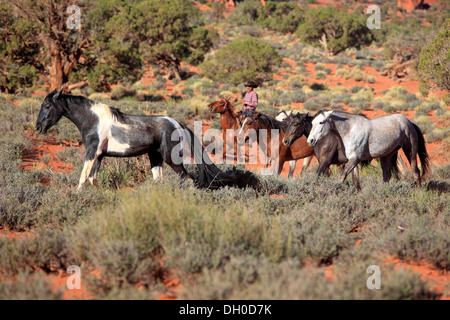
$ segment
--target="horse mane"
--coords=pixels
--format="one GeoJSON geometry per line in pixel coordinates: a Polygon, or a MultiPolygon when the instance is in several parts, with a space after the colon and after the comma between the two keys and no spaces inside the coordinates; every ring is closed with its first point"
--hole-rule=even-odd
{"type": "Polygon", "coordinates": [[[285,131],[287,127],[287,123],[279,121],[267,115],[260,113],[257,119],[257,120],[261,122],[271,129],[278,129],[282,131],[285,131]]]}
{"type": "Polygon", "coordinates": [[[229,100],[225,99],[227,101],[227,105],[226,105],[229,109],[229,110],[234,118],[236,118],[238,115],[238,111],[236,111],[235,107],[236,106],[232,104],[229,100]]]}
{"type": "Polygon", "coordinates": [[[294,116],[298,116],[299,117],[303,116],[303,121],[305,126],[304,133],[305,131],[305,136],[308,137],[311,131],[312,127],[312,121],[314,118],[314,116],[310,116],[309,113],[303,114],[298,113],[298,114],[294,116]]]}
{"type": "Polygon", "coordinates": [[[115,118],[123,120],[124,118],[125,113],[124,115],[124,113],[120,111],[120,109],[114,107],[110,107],[109,105],[109,107],[111,110],[111,112],[115,118]]]}
{"type": "MultiPolygon", "coordinates": [[[[365,114],[361,113],[356,114],[340,110],[334,110],[334,113],[337,114],[355,116],[361,116],[367,119],[369,119],[365,114]]],[[[314,118],[320,114],[322,114],[327,111],[331,111],[332,110],[322,109],[318,111],[313,117],[314,118]]]]}
{"type": "MultiPolygon", "coordinates": [[[[62,94],[58,96],[57,100],[64,99],[67,104],[75,105],[89,108],[97,102],[82,96],[77,96],[66,94],[62,94]]],[[[125,115],[120,109],[113,107],[107,105],[110,109],[113,116],[117,119],[123,120],[125,115]]]]}
{"type": "Polygon", "coordinates": [[[85,97],[81,96],[77,96],[66,94],[62,94],[58,96],[57,100],[62,100],[62,99],[67,103],[78,105],[85,107],[89,107],[93,104],[95,103],[95,102],[85,97]]]}

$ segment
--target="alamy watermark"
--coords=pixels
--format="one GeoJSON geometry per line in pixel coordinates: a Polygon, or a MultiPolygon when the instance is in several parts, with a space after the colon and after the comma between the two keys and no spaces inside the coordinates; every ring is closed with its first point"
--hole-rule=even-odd
{"type": "Polygon", "coordinates": [[[381,27],[381,14],[380,7],[376,5],[369,5],[366,11],[367,14],[372,14],[368,18],[366,22],[367,27],[371,30],[376,29],[380,29],[381,27]]]}
{"type": "Polygon", "coordinates": [[[366,269],[366,273],[372,274],[368,278],[366,282],[366,284],[367,288],[371,290],[376,289],[381,289],[381,274],[380,267],[376,265],[371,265],[366,269]]]}
{"type": "Polygon", "coordinates": [[[80,267],[75,265],[72,265],[67,268],[67,274],[71,274],[68,278],[66,282],[66,285],[69,290],[77,289],[81,289],[81,271],[80,267]]]}
{"type": "Polygon", "coordinates": [[[67,8],[66,13],[71,14],[67,19],[66,22],[66,27],[69,29],[81,30],[81,11],[79,6],[76,5],[72,5],[67,8]]]}

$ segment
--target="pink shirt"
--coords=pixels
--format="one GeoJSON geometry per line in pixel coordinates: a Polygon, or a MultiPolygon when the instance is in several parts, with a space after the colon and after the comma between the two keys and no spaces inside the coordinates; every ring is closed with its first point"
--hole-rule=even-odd
{"type": "Polygon", "coordinates": [[[244,106],[243,109],[254,109],[257,107],[258,103],[258,96],[254,90],[251,91],[246,93],[243,100],[244,100],[244,103],[247,103],[247,107],[244,106]]]}

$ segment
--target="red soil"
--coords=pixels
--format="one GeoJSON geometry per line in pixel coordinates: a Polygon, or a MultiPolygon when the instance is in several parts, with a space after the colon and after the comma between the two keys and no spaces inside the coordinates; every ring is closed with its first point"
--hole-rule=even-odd
{"type": "MultiPolygon", "coordinates": [[[[404,269],[408,269],[414,273],[421,274],[421,279],[424,281],[428,281],[430,285],[430,289],[438,293],[443,293],[445,288],[449,286],[450,280],[450,274],[448,271],[438,270],[428,262],[423,260],[418,262],[410,261],[404,261],[392,256],[387,256],[384,264],[393,264],[395,270],[404,269]]],[[[440,299],[443,300],[450,300],[450,296],[441,296],[440,299]]]]}
{"type": "Polygon", "coordinates": [[[164,286],[167,290],[168,292],[164,294],[160,294],[157,299],[160,300],[177,300],[177,296],[178,292],[184,288],[179,278],[178,277],[174,277],[173,275],[175,271],[170,269],[167,273],[167,274],[163,280],[162,281],[164,286]]]}
{"type": "Polygon", "coordinates": [[[41,140],[41,137],[37,138],[32,136],[30,138],[35,149],[29,150],[25,150],[22,154],[22,162],[21,167],[26,170],[40,169],[38,170],[50,169],[56,172],[71,172],[74,166],[70,163],[66,163],[60,160],[57,156],[57,152],[62,151],[67,148],[76,147],[81,147],[76,143],[61,141],[57,142],[54,138],[49,138],[46,140],[41,140]],[[50,156],[49,160],[46,165],[43,160],[44,156],[50,156]]]}
{"type": "Polygon", "coordinates": [[[0,239],[5,238],[6,238],[11,241],[15,240],[16,239],[20,239],[30,237],[32,237],[36,235],[32,232],[26,229],[25,229],[22,231],[9,230],[4,228],[3,226],[0,226],[0,239]]]}
{"type": "MultiPolygon", "coordinates": [[[[52,288],[55,292],[59,290],[63,290],[63,300],[80,300],[95,299],[92,295],[88,290],[86,286],[86,275],[82,274],[81,273],[80,289],[68,289],[67,284],[68,279],[71,274],[66,273],[61,271],[56,271],[58,272],[46,274],[46,277],[50,280],[52,288]]],[[[93,276],[99,279],[100,271],[96,270],[90,272],[88,276],[93,276]]]]}

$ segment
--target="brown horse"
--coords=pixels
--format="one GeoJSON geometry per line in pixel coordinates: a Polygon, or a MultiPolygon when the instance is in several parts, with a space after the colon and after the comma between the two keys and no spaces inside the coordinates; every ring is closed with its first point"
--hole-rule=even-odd
{"type": "Polygon", "coordinates": [[[223,150],[223,156],[225,160],[226,150],[237,150],[237,138],[233,137],[234,145],[227,145],[226,133],[228,129],[236,130],[240,128],[239,117],[241,115],[241,111],[237,112],[230,102],[230,98],[223,98],[220,100],[212,103],[207,106],[212,112],[220,114],[220,118],[222,130],[222,135],[225,146],[223,150]]]}
{"type": "Polygon", "coordinates": [[[242,124],[239,133],[239,142],[242,143],[246,138],[245,133],[252,129],[255,130],[259,144],[263,152],[265,152],[268,157],[273,159],[272,151],[270,147],[272,144],[272,129],[278,130],[278,164],[277,173],[280,174],[286,161],[290,161],[305,158],[302,168],[301,173],[303,173],[309,165],[313,155],[314,155],[314,149],[308,145],[304,136],[294,141],[291,146],[285,146],[282,142],[287,125],[286,121],[281,122],[271,117],[261,113],[253,111],[241,116],[241,120],[242,124]],[[260,134],[262,133],[261,129],[267,130],[267,145],[261,143],[260,134]]]}

